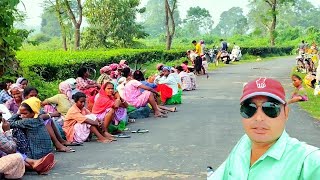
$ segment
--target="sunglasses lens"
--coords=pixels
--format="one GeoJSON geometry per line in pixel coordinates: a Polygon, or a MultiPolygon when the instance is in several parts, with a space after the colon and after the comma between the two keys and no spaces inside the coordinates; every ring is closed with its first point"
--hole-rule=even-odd
{"type": "Polygon", "coordinates": [[[250,118],[255,114],[257,110],[257,106],[253,103],[246,103],[242,105],[241,105],[240,109],[240,113],[243,118],[250,118]]]}
{"type": "Polygon", "coordinates": [[[266,102],[262,104],[262,109],[265,114],[271,118],[275,118],[279,116],[281,110],[281,106],[277,103],[271,102],[266,102]]]}

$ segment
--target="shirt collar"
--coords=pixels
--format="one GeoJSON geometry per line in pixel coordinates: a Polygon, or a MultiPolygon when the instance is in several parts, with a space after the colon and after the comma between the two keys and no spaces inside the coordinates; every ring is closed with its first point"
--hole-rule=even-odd
{"type": "Polygon", "coordinates": [[[269,150],[259,159],[263,160],[263,159],[268,156],[273,158],[277,160],[280,160],[286,148],[287,143],[289,136],[286,132],[285,129],[282,134],[278,140],[277,140],[275,144],[271,146],[269,150]]]}

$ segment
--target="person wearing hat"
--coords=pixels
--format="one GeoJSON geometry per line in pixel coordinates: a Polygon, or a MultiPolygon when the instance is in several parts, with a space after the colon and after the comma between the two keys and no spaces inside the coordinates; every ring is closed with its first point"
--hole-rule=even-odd
{"type": "Polygon", "coordinates": [[[308,145],[296,139],[289,136],[285,130],[285,126],[288,119],[289,109],[285,99],[285,92],[283,87],[280,82],[270,78],[259,78],[246,84],[243,89],[243,93],[240,102],[240,113],[242,117],[242,123],[246,134],[240,139],[227,158],[223,163],[208,179],[257,179],[261,180],[266,179],[288,179],[292,180],[299,179],[319,179],[320,175],[320,152],[319,148],[308,145]]]}

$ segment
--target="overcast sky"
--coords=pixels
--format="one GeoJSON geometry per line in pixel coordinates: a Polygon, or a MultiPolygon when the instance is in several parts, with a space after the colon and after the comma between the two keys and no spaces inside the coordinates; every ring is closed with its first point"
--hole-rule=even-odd
{"type": "MultiPolygon", "coordinates": [[[[194,0],[180,0],[179,7],[180,13],[182,18],[184,18],[188,9],[193,6],[200,6],[200,7],[208,9],[215,23],[215,24],[219,22],[219,18],[221,13],[233,7],[239,7],[243,8],[244,12],[247,13],[248,11],[247,4],[248,6],[248,0],[194,0]]],[[[39,26],[41,23],[41,19],[40,17],[42,13],[42,4],[43,0],[23,0],[23,2],[25,6],[19,5],[19,9],[27,12],[27,17],[25,23],[25,24],[29,26],[39,26]]],[[[318,6],[320,6],[320,0],[309,0],[309,1],[318,6]]],[[[141,0],[141,5],[145,5],[148,0],[141,0]]]]}

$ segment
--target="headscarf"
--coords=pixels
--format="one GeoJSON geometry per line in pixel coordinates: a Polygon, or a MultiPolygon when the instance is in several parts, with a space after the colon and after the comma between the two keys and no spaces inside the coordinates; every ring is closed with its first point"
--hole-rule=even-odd
{"type": "Polygon", "coordinates": [[[105,66],[100,69],[100,74],[102,74],[112,70],[110,67],[111,66],[105,66]]]}
{"type": "Polygon", "coordinates": [[[21,81],[27,80],[23,77],[21,77],[17,79],[16,84],[20,84],[19,85],[23,82],[21,81]]]}
{"type": "Polygon", "coordinates": [[[170,72],[171,72],[171,67],[165,66],[162,68],[162,71],[167,70],[170,72]]]}
{"type": "Polygon", "coordinates": [[[30,97],[32,98],[29,98],[23,101],[22,103],[24,103],[28,104],[31,108],[35,115],[34,114],[34,118],[37,118],[39,115],[41,106],[41,102],[38,98],[34,97],[30,97]]]}
{"type": "Polygon", "coordinates": [[[71,86],[68,82],[64,81],[59,84],[59,88],[60,92],[61,92],[67,96],[69,101],[72,101],[72,91],[71,86]]]}
{"type": "Polygon", "coordinates": [[[20,91],[21,92],[23,92],[23,90],[19,84],[11,84],[8,90],[8,92],[11,96],[12,94],[12,90],[16,89],[20,91]]]}
{"type": "Polygon", "coordinates": [[[112,71],[116,71],[117,70],[119,65],[115,63],[111,64],[108,66],[110,67],[112,71]]]}
{"type": "Polygon", "coordinates": [[[117,79],[118,75],[118,71],[112,71],[110,75],[110,78],[113,79],[117,79]]]}
{"type": "Polygon", "coordinates": [[[96,101],[95,101],[92,109],[92,113],[97,114],[103,113],[105,110],[110,108],[114,105],[115,99],[113,96],[108,96],[105,91],[107,84],[104,84],[99,91],[99,96],[96,101]]]}

